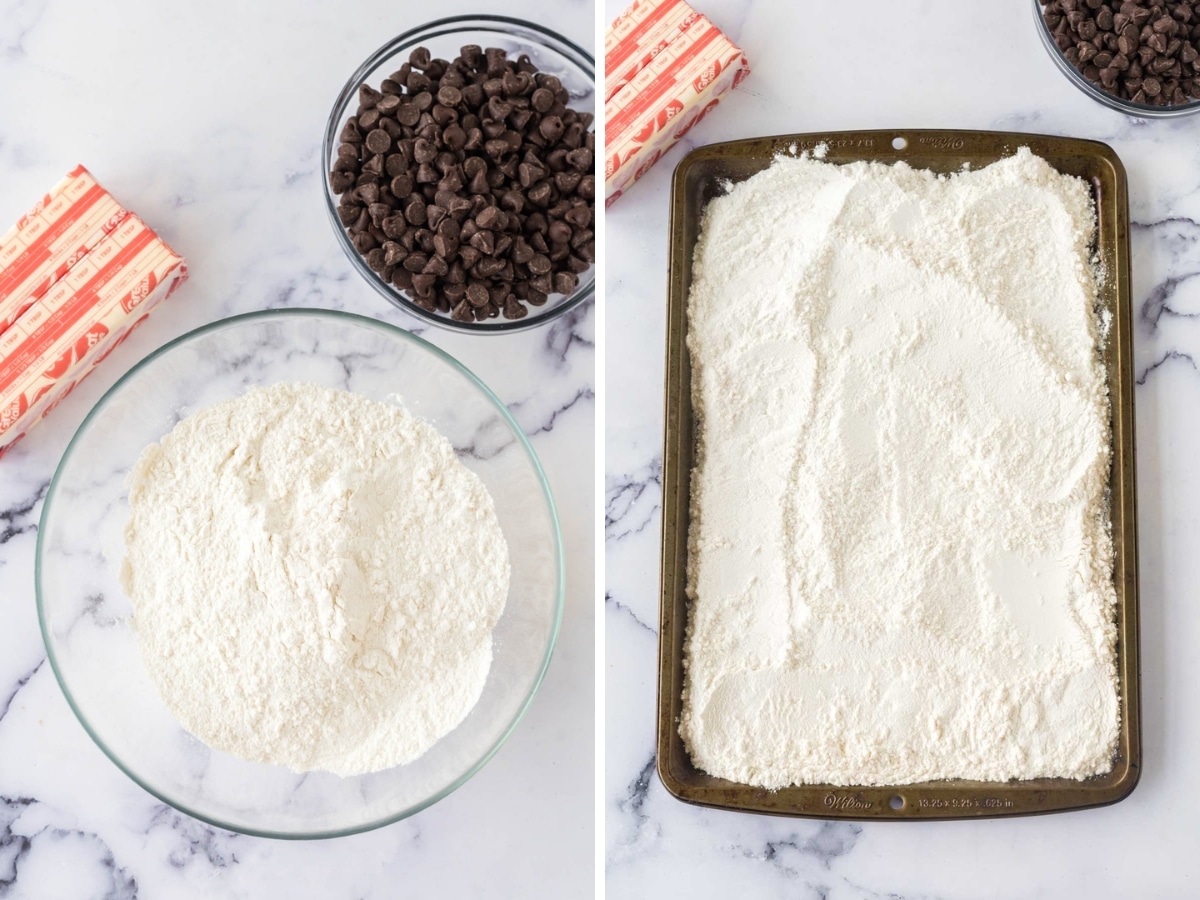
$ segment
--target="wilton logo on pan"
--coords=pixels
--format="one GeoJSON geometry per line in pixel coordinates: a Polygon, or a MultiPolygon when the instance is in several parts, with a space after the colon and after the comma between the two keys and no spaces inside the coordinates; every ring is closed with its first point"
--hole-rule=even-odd
{"type": "Polygon", "coordinates": [[[872,809],[873,805],[870,801],[865,800],[861,795],[839,794],[832,792],[824,796],[823,803],[827,809],[841,811],[864,810],[872,809]]]}
{"type": "Polygon", "coordinates": [[[962,138],[940,137],[921,137],[918,142],[923,146],[930,146],[939,149],[960,149],[964,146],[964,142],[962,138]]]}

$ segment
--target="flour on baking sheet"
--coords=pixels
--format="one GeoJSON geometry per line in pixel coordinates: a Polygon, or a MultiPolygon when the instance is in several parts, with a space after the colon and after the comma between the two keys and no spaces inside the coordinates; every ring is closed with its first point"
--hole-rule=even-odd
{"type": "Polygon", "coordinates": [[[825,163],[786,156],[709,204],[695,252],[688,335],[700,444],[692,482],[686,684],[680,732],[697,767],[733,781],[774,788],[794,783],[895,784],[956,777],[987,780],[1090,776],[1110,770],[1119,726],[1112,549],[1104,500],[1110,453],[1107,386],[1098,346],[1096,277],[1089,263],[1095,216],[1088,187],[1023,150],[986,168],[945,177],[899,165],[825,163]]]}

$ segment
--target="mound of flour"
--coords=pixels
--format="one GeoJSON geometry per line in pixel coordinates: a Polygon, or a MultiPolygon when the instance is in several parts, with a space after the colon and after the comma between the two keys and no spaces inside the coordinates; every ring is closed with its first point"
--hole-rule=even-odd
{"type": "Polygon", "coordinates": [[[1057,776],[1083,777],[1110,770],[1118,728],[1112,550],[1104,502],[1109,460],[1108,401],[1096,322],[1096,282],[1088,259],[1095,218],[1087,186],[1023,150],[985,169],[943,178],[900,165],[830,165],[810,158],[782,159],[709,204],[695,256],[688,334],[701,445],[692,483],[687,678],[681,733],[697,767],[715,775],[770,788],[796,783],[888,784],[957,777],[987,780],[1057,776]]]}
{"type": "Polygon", "coordinates": [[[130,476],[130,518],[121,580],[134,606],[134,622],[146,666],[163,700],[188,731],[209,745],[242,758],[304,770],[323,769],[347,776],[374,771],[417,759],[464,718],[480,697],[492,660],[492,631],[505,605],[509,578],[508,549],[483,482],[458,461],[447,439],[405,411],[349,393],[300,384],[280,384],[211,406],[181,421],[171,433],[145,450],[130,476]]]}

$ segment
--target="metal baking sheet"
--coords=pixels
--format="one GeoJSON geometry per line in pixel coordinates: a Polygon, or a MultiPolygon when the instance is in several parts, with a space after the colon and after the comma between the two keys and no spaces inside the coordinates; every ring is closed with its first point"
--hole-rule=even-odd
{"type": "Polygon", "coordinates": [[[1106,805],[1127,797],[1137,784],[1141,764],[1138,643],[1138,592],[1128,199],[1124,166],[1111,148],[1100,142],[1021,133],[900,129],[787,135],[715,144],[692,151],[675,169],[671,206],[665,409],[660,640],[657,731],[658,771],[667,790],[682,801],[706,806],[769,814],[849,819],[920,820],[997,817],[1046,813],[1106,805]],[[1061,172],[1081,177],[1093,186],[1098,216],[1097,250],[1106,275],[1099,297],[1114,319],[1105,354],[1111,401],[1112,462],[1110,511],[1115,553],[1113,576],[1117,595],[1118,655],[1121,725],[1116,757],[1110,773],[1084,780],[1053,778],[999,783],[959,780],[861,788],[826,785],[793,786],[771,791],[711,776],[693,767],[677,730],[682,707],[684,634],[688,610],[686,589],[689,482],[695,444],[689,360],[685,342],[687,300],[692,278],[692,258],[706,202],[721,193],[720,182],[742,180],[767,167],[778,153],[827,145],[827,162],[875,161],[890,163],[903,160],[913,167],[944,173],[985,166],[1026,145],[1061,172]]]}

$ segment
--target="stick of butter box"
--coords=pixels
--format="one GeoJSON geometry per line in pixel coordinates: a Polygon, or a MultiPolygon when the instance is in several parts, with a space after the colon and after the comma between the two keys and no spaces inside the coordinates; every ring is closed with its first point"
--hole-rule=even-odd
{"type": "Polygon", "coordinates": [[[0,457],[60,401],[145,318],[152,308],[172,293],[187,277],[186,263],[136,215],[126,214],[117,227],[103,238],[51,286],[49,290],[0,335],[0,457]]]}
{"type": "Polygon", "coordinates": [[[751,71],[745,56],[717,27],[682,0],[639,0],[615,21],[606,42],[606,72],[615,75],[611,83],[606,76],[606,91],[613,89],[605,104],[606,132],[606,206],[611,204],[717,104],[721,96],[741,82],[751,71]]]}
{"type": "Polygon", "coordinates": [[[0,239],[0,333],[5,330],[79,260],[119,224],[126,214],[124,209],[91,175],[83,166],[79,166],[61,181],[0,239]]]}

